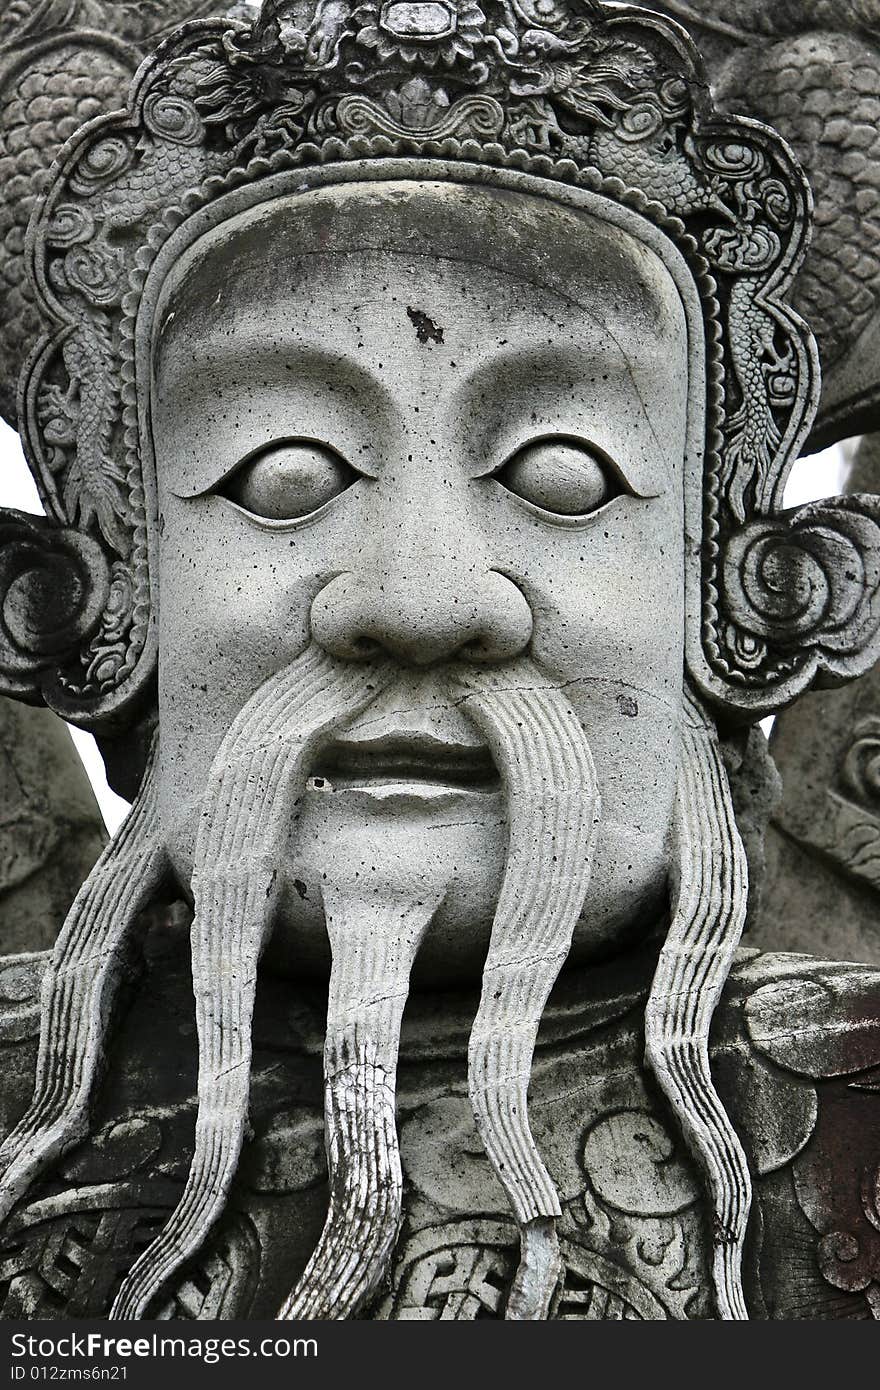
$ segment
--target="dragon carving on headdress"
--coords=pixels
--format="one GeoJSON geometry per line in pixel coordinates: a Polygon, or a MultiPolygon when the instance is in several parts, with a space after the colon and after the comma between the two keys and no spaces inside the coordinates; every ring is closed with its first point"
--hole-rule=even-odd
{"type": "Polygon", "coordinates": [[[39,321],[25,271],[23,252],[25,232],[31,211],[46,182],[46,176],[63,143],[86,120],[122,105],[133,74],[147,52],[179,23],[233,8],[219,0],[13,0],[0,11],[0,179],[4,192],[0,207],[0,294],[4,308],[0,328],[0,415],[14,426],[16,381],[23,347],[39,333],[39,321]]]}
{"type": "Polygon", "coordinates": [[[667,13],[692,30],[707,63],[715,96],[722,109],[757,117],[779,130],[793,148],[810,179],[816,206],[812,246],[800,274],[794,300],[818,337],[824,377],[823,397],[810,447],[820,447],[856,434],[880,429],[880,0],[660,0],[652,7],[667,13]]]}

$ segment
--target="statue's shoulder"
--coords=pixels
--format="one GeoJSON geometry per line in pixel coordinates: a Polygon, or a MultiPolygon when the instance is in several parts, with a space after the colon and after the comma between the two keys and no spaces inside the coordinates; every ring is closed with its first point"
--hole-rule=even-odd
{"type": "MultiPolygon", "coordinates": [[[[880,968],[745,950],[737,958],[715,1016],[712,1037],[712,1075],[748,1155],[755,1190],[744,1277],[750,1316],[778,1318],[880,1317],[880,968]]],[[[708,1316],[706,1252],[702,1238],[701,1184],[641,1069],[641,1020],[653,962],[646,959],[578,974],[547,1020],[547,1044],[535,1067],[536,1124],[561,1186],[574,1193],[594,1220],[565,1228],[570,1288],[562,1317],[583,1316],[581,1284],[617,1291],[633,1317],[708,1316]],[[672,1242],[659,1268],[636,1255],[661,1235],[672,1242]],[[618,1147],[631,1122],[643,1143],[621,1167],[618,1147]],[[600,1089],[576,1078],[603,1076],[600,1089]],[[688,1280],[678,1269],[687,1248],[688,1280]]],[[[135,996],[90,1140],[15,1218],[6,1286],[0,1286],[1,1316],[100,1316],[137,1248],[160,1228],[179,1196],[191,1152],[193,1075],[179,1061],[190,984],[173,957],[135,996]],[[74,1241],[82,1270],[75,1276],[52,1253],[74,1241]]],[[[256,1132],[234,1215],[223,1227],[204,1267],[223,1275],[205,1279],[216,1299],[225,1288],[239,1316],[257,1298],[270,1307],[279,1231],[285,1260],[303,1208],[317,1221],[323,1192],[320,1157],[307,1160],[303,1135],[320,1134],[320,1096],[307,1106],[298,1057],[274,1050],[267,1034],[255,1067],[256,1132]],[[278,1095],[299,1097],[303,1104],[276,1112],[278,1095]]],[[[49,954],[0,958],[0,1120],[7,1131],[30,1100],[38,1036],[40,987],[49,954]]],[[[448,1087],[433,1097],[415,1077],[402,1138],[410,1179],[426,1210],[445,1173],[463,1171],[456,1146],[467,1129],[465,1099],[456,1124],[448,1087]],[[415,1164],[408,1137],[421,1114],[435,1153],[441,1131],[449,1135],[450,1164],[415,1164]]],[[[404,1304],[427,1269],[456,1256],[462,1271],[478,1245],[481,1259],[508,1260],[512,1229],[502,1216],[475,1224],[466,1203],[451,1227],[434,1218],[400,1244],[397,1279],[404,1304]]],[[[173,1316],[202,1316],[196,1303],[179,1302],[173,1316]]],[[[263,1022],[274,1037],[276,1016],[271,1009],[263,1022]]],[[[456,1049],[449,1076],[461,1065],[456,1049]]]]}
{"type": "Polygon", "coordinates": [[[880,968],[797,955],[743,952],[730,976],[713,1028],[712,1067],[718,1089],[750,1157],[754,1188],[751,1291],[770,1318],[880,1317],[880,968]]]}
{"type": "Polygon", "coordinates": [[[719,1016],[720,1037],[728,1036],[732,1028],[743,1033],[758,1054],[789,1073],[816,1080],[847,1076],[880,1067],[880,967],[819,959],[806,955],[741,951],[729,978],[719,1016]]]}

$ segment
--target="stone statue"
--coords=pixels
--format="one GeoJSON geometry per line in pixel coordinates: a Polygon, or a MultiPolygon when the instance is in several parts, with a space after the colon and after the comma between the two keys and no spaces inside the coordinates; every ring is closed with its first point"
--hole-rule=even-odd
{"type": "Polygon", "coordinates": [[[862,675],[880,648],[880,498],[859,494],[783,512],[782,489],[820,402],[816,343],[788,301],[809,237],[809,187],[789,147],[768,127],[715,111],[695,48],[679,25],[644,10],[586,0],[391,1],[267,0],[257,15],[184,24],[140,67],[123,110],[94,118],[65,144],[30,218],[25,252],[40,330],[20,377],[18,420],[48,518],[5,517],[0,658],[5,690],[100,731],[112,777],[137,792],[130,816],[85,882],[52,952],[3,963],[6,1140],[0,1152],[4,1316],[602,1319],[880,1316],[880,1159],[876,1130],[880,977],[872,969],[739,948],[759,870],[764,741],[753,725],[812,687],[862,675]]]}

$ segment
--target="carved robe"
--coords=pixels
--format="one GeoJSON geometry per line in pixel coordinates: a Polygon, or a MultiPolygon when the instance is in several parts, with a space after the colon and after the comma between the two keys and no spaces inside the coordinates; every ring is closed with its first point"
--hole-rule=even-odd
{"type": "MultiPolygon", "coordinates": [[[[714,1021],[713,1074],[749,1156],[755,1194],[743,1279],[751,1317],[760,1319],[880,1318],[880,1100],[880,970],[742,949],[714,1021]]],[[[642,1063],[644,1003],[655,962],[655,948],[648,947],[609,964],[563,975],[542,1025],[530,1092],[532,1125],[564,1205],[560,1233],[567,1277],[554,1315],[562,1320],[713,1318],[708,1271],[709,1247],[701,1182],[642,1063]]],[[[181,939],[173,935],[153,950],[122,1021],[89,1140],[65,1156],[51,1178],[29,1193],[6,1227],[0,1258],[0,1306],[4,1317],[105,1316],[122,1276],[164,1223],[180,1194],[192,1152],[196,1057],[190,986],[181,939]]],[[[398,1111],[406,1188],[404,1224],[389,1277],[368,1315],[380,1319],[472,1319],[501,1316],[516,1265],[517,1231],[476,1135],[466,1092],[465,1055],[475,999],[461,994],[414,996],[402,1043],[398,1111]]],[[[252,1092],[252,1128],[226,1212],[210,1240],[155,1311],[165,1318],[272,1318],[301,1271],[321,1231],[327,1204],[320,1057],[325,1004],[320,991],[266,978],[258,996],[252,1092]]],[[[30,1097],[38,1026],[38,995],[45,954],[0,961],[4,1132],[30,1097]]]]}

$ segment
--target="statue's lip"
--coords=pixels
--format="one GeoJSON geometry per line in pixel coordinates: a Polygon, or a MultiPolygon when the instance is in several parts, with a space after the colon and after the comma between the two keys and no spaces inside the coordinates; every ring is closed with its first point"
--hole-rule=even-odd
{"type": "Polygon", "coordinates": [[[328,784],[332,787],[383,785],[390,783],[427,783],[489,791],[498,789],[499,777],[488,748],[443,739],[431,734],[409,730],[385,733],[373,739],[335,740],[324,749],[317,760],[310,780],[313,785],[328,784]]]}

